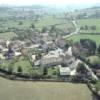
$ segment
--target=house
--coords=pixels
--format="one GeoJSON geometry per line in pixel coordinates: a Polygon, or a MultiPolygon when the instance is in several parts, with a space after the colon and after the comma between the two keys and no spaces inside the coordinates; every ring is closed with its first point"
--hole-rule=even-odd
{"type": "Polygon", "coordinates": [[[60,64],[59,69],[61,77],[63,74],[63,76],[66,75],[70,75],[71,71],[69,67],[62,67],[60,64]]]}
{"type": "Polygon", "coordinates": [[[0,45],[4,47],[6,47],[6,40],[2,38],[0,38],[0,45]]]}
{"type": "Polygon", "coordinates": [[[63,76],[68,75],[69,77],[69,75],[73,76],[76,75],[76,69],[71,70],[71,68],[69,67],[64,67],[60,65],[59,66],[60,75],[63,76]]]}
{"type": "Polygon", "coordinates": [[[49,48],[47,43],[43,41],[42,41],[39,47],[44,51],[46,52],[48,49],[49,48]]]}
{"type": "Polygon", "coordinates": [[[6,47],[8,48],[10,44],[10,41],[8,39],[6,42],[6,47]]]}
{"type": "Polygon", "coordinates": [[[2,55],[4,54],[0,54],[0,59],[4,59],[6,58],[2,55]]]}
{"type": "Polygon", "coordinates": [[[53,50],[48,52],[48,54],[44,55],[41,60],[41,65],[49,65],[47,66],[52,65],[61,64],[63,60],[63,57],[62,56],[64,55],[63,50],[58,48],[57,50],[53,50]]]}
{"type": "Polygon", "coordinates": [[[45,41],[45,42],[53,40],[52,39],[52,37],[48,34],[50,33],[42,33],[40,34],[41,40],[45,41]]]}
{"type": "Polygon", "coordinates": [[[17,56],[21,56],[23,54],[20,52],[14,52],[14,55],[17,56]]]}
{"type": "Polygon", "coordinates": [[[34,62],[36,59],[36,55],[32,55],[31,58],[32,58],[32,62],[34,62]]]}
{"type": "Polygon", "coordinates": [[[63,59],[63,63],[67,66],[71,66],[69,67],[74,68],[76,65],[76,61],[75,57],[67,54],[66,53],[63,59]]]}
{"type": "Polygon", "coordinates": [[[49,50],[53,50],[57,48],[57,47],[54,41],[50,41],[46,42],[48,45],[49,50]]]}
{"type": "Polygon", "coordinates": [[[35,67],[36,66],[40,66],[41,64],[41,60],[37,60],[35,61],[34,62],[35,67]]]}
{"type": "Polygon", "coordinates": [[[29,46],[24,45],[23,47],[26,49],[32,49],[39,48],[39,44],[33,44],[29,46]]]}
{"type": "Polygon", "coordinates": [[[49,66],[52,65],[56,65],[61,64],[61,63],[63,59],[57,56],[52,56],[48,55],[48,57],[45,57],[41,59],[41,65],[45,65],[49,66]]]}
{"type": "Polygon", "coordinates": [[[12,59],[13,55],[14,57],[14,52],[10,47],[9,50],[3,55],[7,58],[5,59],[12,59]]]}
{"type": "Polygon", "coordinates": [[[9,44],[9,48],[10,48],[14,51],[20,50],[22,46],[23,46],[25,42],[18,40],[14,41],[13,41],[9,44]]]}
{"type": "Polygon", "coordinates": [[[75,42],[72,48],[73,53],[77,55],[82,54],[89,54],[90,51],[89,50],[90,48],[84,45],[80,42],[76,42],[76,44],[75,42]]]}
{"type": "Polygon", "coordinates": [[[65,53],[68,55],[72,56],[72,47],[69,47],[67,51],[65,53]]]}
{"type": "Polygon", "coordinates": [[[66,40],[64,38],[60,37],[58,37],[55,41],[56,45],[61,48],[64,48],[66,44],[66,40]]]}
{"type": "Polygon", "coordinates": [[[1,44],[0,47],[0,53],[3,49],[3,46],[1,44]]]}

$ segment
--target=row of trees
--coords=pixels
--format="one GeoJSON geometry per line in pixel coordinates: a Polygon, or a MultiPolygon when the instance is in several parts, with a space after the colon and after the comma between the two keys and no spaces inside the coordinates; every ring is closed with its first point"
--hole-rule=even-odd
{"type": "MultiPolygon", "coordinates": [[[[8,68],[6,70],[4,66],[0,65],[0,70],[2,70],[6,71],[10,74],[15,73],[14,70],[14,64],[12,63],[11,62],[8,66],[8,68]]],[[[20,66],[18,66],[17,71],[16,69],[17,73],[22,73],[23,71],[22,67],[20,66]]]]}
{"type": "Polygon", "coordinates": [[[80,30],[96,30],[96,25],[91,26],[85,25],[83,26],[82,27],[81,25],[80,30]]]}

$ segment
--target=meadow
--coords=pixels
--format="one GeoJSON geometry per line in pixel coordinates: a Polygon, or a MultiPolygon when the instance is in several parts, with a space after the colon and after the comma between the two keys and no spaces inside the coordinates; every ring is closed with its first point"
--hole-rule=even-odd
{"type": "Polygon", "coordinates": [[[84,100],[92,100],[92,94],[88,88],[85,84],[79,84],[67,83],[59,82],[61,83],[55,82],[30,82],[14,81],[8,80],[0,77],[0,100],[81,100],[79,99],[84,100]]]}
{"type": "Polygon", "coordinates": [[[96,30],[90,30],[92,29],[86,30],[81,30],[81,32],[85,33],[89,32],[87,33],[96,33],[96,32],[100,33],[100,19],[80,19],[82,20],[78,20],[79,27],[80,26],[85,26],[83,25],[92,26],[96,26],[96,30]]]}
{"type": "Polygon", "coordinates": [[[66,39],[73,40],[73,42],[81,41],[79,40],[81,39],[85,39],[83,38],[87,39],[91,39],[96,42],[97,46],[98,45],[100,44],[100,35],[93,35],[81,34],[76,34],[78,35],[74,35],[66,39]]]}

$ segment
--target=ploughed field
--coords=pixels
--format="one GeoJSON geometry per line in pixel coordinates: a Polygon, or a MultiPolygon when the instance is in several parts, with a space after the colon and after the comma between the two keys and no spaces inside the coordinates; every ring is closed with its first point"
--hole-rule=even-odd
{"type": "Polygon", "coordinates": [[[13,81],[6,79],[0,77],[0,100],[92,100],[92,94],[88,88],[85,84],[77,84],[71,83],[55,82],[27,82],[17,81],[13,81]]]}

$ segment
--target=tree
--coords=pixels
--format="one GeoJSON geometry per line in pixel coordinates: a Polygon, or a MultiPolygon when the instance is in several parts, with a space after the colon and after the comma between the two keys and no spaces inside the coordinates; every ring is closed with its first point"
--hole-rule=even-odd
{"type": "Polygon", "coordinates": [[[13,67],[12,64],[9,64],[8,69],[8,71],[11,75],[13,71],[13,67]]]}
{"type": "Polygon", "coordinates": [[[91,26],[91,30],[96,30],[96,26],[94,25],[95,26],[91,26]]]}
{"type": "Polygon", "coordinates": [[[88,26],[86,24],[84,27],[85,30],[88,30],[88,26]]]}
{"type": "Polygon", "coordinates": [[[48,73],[47,67],[44,67],[43,71],[43,75],[47,75],[48,73]]]}
{"type": "Polygon", "coordinates": [[[79,63],[76,70],[77,70],[78,73],[84,73],[84,71],[86,71],[85,65],[83,63],[79,63]]]}
{"type": "Polygon", "coordinates": [[[9,64],[8,67],[8,71],[11,75],[12,73],[14,68],[15,60],[13,58],[12,60],[9,64]]]}
{"type": "Polygon", "coordinates": [[[17,72],[22,73],[22,71],[23,71],[21,66],[19,66],[17,70],[17,72]]]}
{"type": "Polygon", "coordinates": [[[20,21],[19,24],[20,25],[22,25],[24,23],[20,21]]]}
{"type": "Polygon", "coordinates": [[[100,55],[100,44],[97,49],[97,51],[100,55]]]}
{"type": "Polygon", "coordinates": [[[35,26],[32,22],[31,27],[33,29],[35,29],[35,26]]]}
{"type": "Polygon", "coordinates": [[[56,31],[56,29],[55,25],[52,25],[50,31],[52,33],[56,31]]]}
{"type": "Polygon", "coordinates": [[[41,32],[44,33],[48,31],[47,27],[43,27],[41,32]]]}
{"type": "Polygon", "coordinates": [[[80,43],[82,47],[88,49],[88,55],[92,55],[95,54],[96,48],[97,48],[96,43],[96,42],[90,39],[80,39],[80,43]]]}

